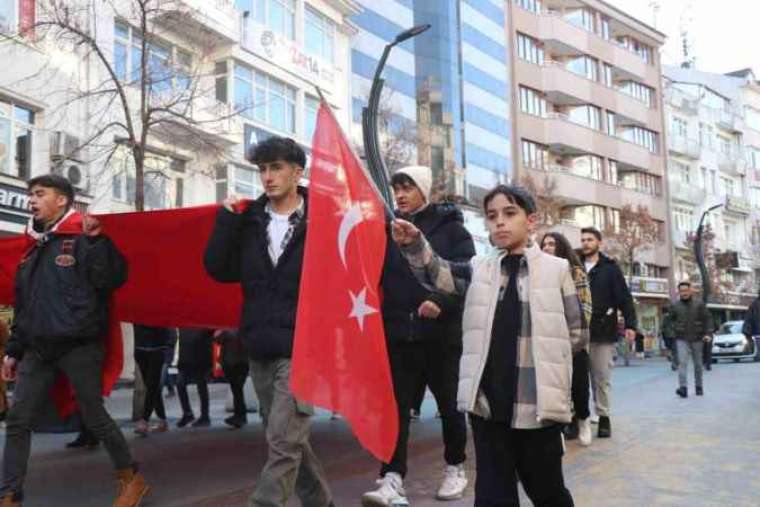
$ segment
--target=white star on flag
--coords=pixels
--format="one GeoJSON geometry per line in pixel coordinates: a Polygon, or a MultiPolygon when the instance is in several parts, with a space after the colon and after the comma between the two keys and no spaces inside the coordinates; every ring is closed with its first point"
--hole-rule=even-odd
{"type": "Polygon", "coordinates": [[[349,293],[352,300],[352,309],[349,318],[356,318],[361,331],[363,331],[364,318],[379,311],[366,304],[366,286],[358,295],[354,295],[349,289],[349,293]]]}

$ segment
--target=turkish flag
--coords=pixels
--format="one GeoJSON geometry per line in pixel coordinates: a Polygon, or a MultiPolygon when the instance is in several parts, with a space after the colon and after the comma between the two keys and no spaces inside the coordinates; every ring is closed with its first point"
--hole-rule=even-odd
{"type": "Polygon", "coordinates": [[[308,224],[298,306],[291,375],[291,388],[296,397],[315,405],[340,413],[348,422],[361,444],[379,459],[389,462],[394,451],[398,432],[398,419],[380,309],[379,287],[386,247],[386,227],[385,208],[376,190],[349,146],[328,105],[322,102],[319,110],[313,143],[308,210],[308,224]]]}

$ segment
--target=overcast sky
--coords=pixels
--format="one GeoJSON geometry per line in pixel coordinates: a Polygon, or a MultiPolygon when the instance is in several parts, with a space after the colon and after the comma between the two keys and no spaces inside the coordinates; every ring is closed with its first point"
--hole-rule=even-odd
{"type": "Polygon", "coordinates": [[[681,40],[680,34],[682,26],[688,29],[693,54],[696,58],[697,68],[702,71],[723,73],[749,67],[755,71],[757,77],[760,78],[760,45],[757,40],[760,35],[760,3],[756,0],[661,0],[654,2],[650,0],[605,0],[650,25],[655,25],[653,10],[650,4],[656,3],[660,5],[656,20],[656,28],[667,35],[668,39],[663,49],[663,62],[667,64],[677,64],[682,61],[681,40]]]}

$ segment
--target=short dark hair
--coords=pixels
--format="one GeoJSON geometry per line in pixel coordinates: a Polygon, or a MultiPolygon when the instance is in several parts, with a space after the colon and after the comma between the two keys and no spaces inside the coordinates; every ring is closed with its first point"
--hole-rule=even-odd
{"type": "Polygon", "coordinates": [[[562,234],[558,232],[549,232],[545,234],[540,243],[540,247],[543,248],[546,237],[552,237],[555,241],[555,256],[567,259],[571,266],[578,267],[582,267],[579,257],[573,249],[568,239],[562,234]]]}
{"type": "Polygon", "coordinates": [[[488,192],[483,199],[483,210],[486,211],[489,204],[496,196],[500,194],[505,196],[508,200],[524,210],[527,215],[535,213],[537,208],[533,197],[528,190],[520,186],[516,186],[500,184],[488,192]]]}
{"type": "Polygon", "coordinates": [[[581,229],[581,234],[591,234],[595,236],[596,237],[598,241],[602,241],[602,235],[600,231],[597,228],[593,227],[585,227],[581,229]]]}
{"type": "Polygon", "coordinates": [[[416,183],[408,174],[401,172],[397,172],[392,175],[390,183],[392,187],[400,186],[403,187],[409,185],[411,185],[419,188],[416,183]]]}
{"type": "Polygon", "coordinates": [[[74,203],[75,195],[75,191],[73,186],[69,180],[60,175],[52,173],[38,176],[27,181],[27,187],[30,192],[33,187],[37,186],[47,188],[51,188],[67,198],[67,209],[71,207],[74,203]]]}
{"type": "Polygon", "coordinates": [[[293,139],[279,136],[272,136],[263,141],[252,146],[248,154],[248,160],[255,164],[269,163],[280,160],[297,165],[303,168],[306,166],[306,156],[304,151],[293,139]]]}
{"type": "Polygon", "coordinates": [[[688,281],[681,281],[680,283],[679,281],[677,288],[679,288],[679,290],[682,286],[691,287],[691,283],[688,281]]]}

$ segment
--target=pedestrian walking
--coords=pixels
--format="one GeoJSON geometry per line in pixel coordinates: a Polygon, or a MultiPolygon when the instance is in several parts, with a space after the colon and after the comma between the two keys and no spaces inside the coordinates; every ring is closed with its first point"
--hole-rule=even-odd
{"type": "Polygon", "coordinates": [[[710,342],[710,336],[713,332],[712,321],[709,311],[703,302],[693,297],[693,292],[690,282],[683,281],[678,284],[679,299],[671,304],[669,312],[671,316],[678,350],[679,363],[678,370],[678,388],[675,393],[682,398],[688,397],[687,376],[688,365],[690,355],[694,365],[695,393],[699,396],[703,395],[703,381],[702,344],[710,342]]]}
{"type": "Polygon", "coordinates": [[[571,421],[571,388],[572,348],[582,343],[584,320],[568,261],[543,253],[530,239],[537,218],[535,201],[527,191],[519,187],[499,185],[484,197],[484,209],[490,240],[496,248],[492,254],[473,258],[468,264],[443,260],[413,223],[397,219],[392,223],[392,234],[419,280],[446,294],[465,295],[463,323],[464,352],[460,364],[458,407],[470,415],[476,454],[475,507],[493,507],[519,504],[517,484],[518,477],[534,506],[573,506],[572,496],[565,486],[562,469],[563,442],[561,427],[571,421]]]}
{"type": "Polygon", "coordinates": [[[247,408],[244,393],[244,386],[249,374],[248,357],[242,341],[239,336],[237,330],[216,330],[215,339],[221,346],[221,364],[225,377],[229,383],[233,398],[233,415],[225,419],[225,424],[237,429],[247,424],[247,408]]]}
{"type": "Polygon", "coordinates": [[[18,266],[15,283],[15,319],[2,368],[3,380],[15,380],[14,402],[8,414],[0,494],[2,507],[19,507],[23,500],[23,490],[30,453],[32,425],[43,407],[60,372],[65,374],[72,386],[85,424],[104,445],[115,468],[119,483],[114,507],[136,507],[149,489],[138,470],[123,435],[104,407],[102,392],[102,372],[105,355],[104,337],[108,331],[110,293],[127,281],[127,267],[124,258],[104,233],[98,219],[83,216],[73,209],[74,190],[70,182],[60,175],[48,174],[29,180],[28,185],[32,217],[25,232],[34,242],[18,266]]]}
{"type": "MultiPolygon", "coordinates": [[[[748,341],[752,342],[755,336],[760,335],[760,293],[757,298],[752,303],[748,309],[742,328],[742,332],[748,341]]],[[[756,357],[758,356],[758,352],[756,349],[755,352],[756,357]]],[[[754,342],[756,347],[758,346],[758,342],[754,342]]]]}
{"type": "Polygon", "coordinates": [[[172,334],[176,335],[176,330],[163,327],[157,327],[134,324],[134,357],[145,385],[145,392],[141,417],[137,422],[134,432],[141,436],[148,436],[150,417],[155,412],[159,422],[152,429],[158,432],[164,432],[168,430],[168,426],[162,394],[162,375],[166,351],[172,342],[172,334]]]}
{"type": "Polygon", "coordinates": [[[592,436],[589,405],[590,391],[590,361],[588,351],[588,324],[591,318],[592,304],[591,295],[587,277],[582,263],[565,236],[557,232],[549,232],[542,238],[540,246],[544,252],[564,259],[568,261],[581,305],[585,322],[584,331],[584,339],[573,347],[573,370],[571,392],[573,404],[573,418],[571,422],[565,429],[565,439],[570,440],[578,438],[582,446],[589,446],[592,440],[592,436]]]}
{"type": "Polygon", "coordinates": [[[637,324],[633,300],[620,268],[616,262],[600,251],[602,246],[602,234],[592,226],[581,229],[582,259],[588,275],[592,298],[592,315],[590,325],[590,358],[595,396],[595,410],[599,418],[597,437],[602,438],[609,438],[612,432],[610,417],[611,413],[612,387],[611,382],[613,359],[616,348],[618,311],[621,312],[623,320],[624,346],[630,349],[630,342],[634,341],[637,324]]]}
{"type": "Polygon", "coordinates": [[[675,330],[673,326],[673,319],[669,308],[665,307],[663,310],[663,317],[661,327],[661,333],[665,346],[668,351],[668,358],[672,371],[676,371],[678,368],[678,360],[675,330]]]}
{"type": "Polygon", "coordinates": [[[309,442],[310,418],[314,412],[313,407],[295,398],[289,384],[293,342],[308,213],[307,190],[299,185],[306,162],[304,150],[291,138],[272,137],[254,146],[248,156],[249,161],[258,166],[264,195],[253,202],[245,202],[236,196],[230,196],[219,211],[205,254],[205,268],[216,281],[241,284],[243,298],[240,334],[248,354],[251,376],[259,401],[260,411],[265,428],[269,454],[249,501],[251,507],[286,506],[295,492],[304,506],[317,507],[332,505],[332,498],[323,469],[309,442]]]}
{"type": "Polygon", "coordinates": [[[192,423],[192,427],[206,427],[210,426],[208,381],[213,365],[212,342],[213,338],[213,330],[200,328],[180,328],[179,333],[179,353],[177,387],[177,391],[183,413],[176,426],[182,428],[192,423]],[[200,402],[200,416],[196,419],[189,400],[187,386],[195,382],[200,402]]]}
{"type": "MultiPolygon", "coordinates": [[[[382,311],[392,378],[399,416],[399,433],[394,454],[390,462],[382,465],[376,489],[366,492],[362,497],[362,504],[368,506],[387,506],[398,500],[405,500],[404,479],[407,473],[407,452],[411,411],[418,410],[426,386],[430,388],[440,411],[445,464],[436,497],[442,501],[461,498],[468,483],[465,471],[466,416],[457,410],[456,397],[462,348],[462,299],[425,288],[415,277],[397,245],[391,242],[387,249],[383,278],[383,300],[382,311]]],[[[422,166],[410,166],[398,170],[391,179],[397,209],[396,215],[412,223],[424,233],[436,254],[451,261],[466,262],[475,255],[474,241],[465,227],[462,213],[453,204],[429,202],[432,183],[431,168],[422,166]]]]}

